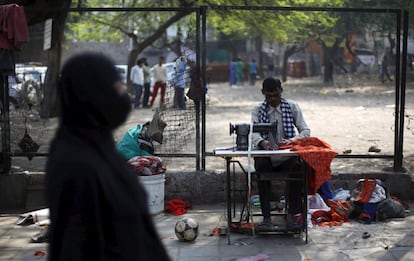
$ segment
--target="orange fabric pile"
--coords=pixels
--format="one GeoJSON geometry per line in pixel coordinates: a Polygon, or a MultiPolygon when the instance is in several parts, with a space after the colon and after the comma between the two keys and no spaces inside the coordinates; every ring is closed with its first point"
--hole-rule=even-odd
{"type": "Polygon", "coordinates": [[[330,166],[332,161],[338,153],[333,150],[329,144],[315,137],[305,137],[303,138],[299,138],[279,147],[279,149],[290,149],[293,151],[297,151],[302,159],[310,166],[311,170],[308,177],[309,190],[309,194],[315,194],[320,186],[331,178],[331,170],[330,166]]]}
{"type": "Polygon", "coordinates": [[[330,207],[330,211],[321,210],[315,211],[311,216],[311,220],[313,225],[324,226],[339,226],[346,222],[350,222],[349,216],[353,210],[353,206],[351,205],[349,201],[335,201],[330,199],[325,203],[330,207]]]}

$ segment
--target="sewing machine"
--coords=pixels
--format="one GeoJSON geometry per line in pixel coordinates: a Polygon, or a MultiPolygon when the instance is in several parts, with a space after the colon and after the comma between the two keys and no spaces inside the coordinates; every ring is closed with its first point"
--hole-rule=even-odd
{"type": "MultiPolygon", "coordinates": [[[[250,130],[250,124],[234,124],[230,123],[230,134],[231,136],[234,132],[237,136],[236,137],[236,146],[237,150],[248,150],[248,137],[250,130]]],[[[251,125],[253,126],[253,128],[252,132],[266,132],[273,136],[276,140],[277,127],[277,123],[255,123],[251,125]]]]}

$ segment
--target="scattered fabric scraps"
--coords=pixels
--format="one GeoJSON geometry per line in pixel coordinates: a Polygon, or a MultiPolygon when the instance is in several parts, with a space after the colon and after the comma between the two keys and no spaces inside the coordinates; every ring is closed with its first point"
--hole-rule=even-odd
{"type": "Polygon", "coordinates": [[[44,251],[35,251],[34,254],[34,256],[38,257],[42,257],[46,256],[46,252],[44,251]]]}
{"type": "Polygon", "coordinates": [[[165,208],[165,211],[176,216],[181,215],[186,213],[187,209],[192,209],[192,206],[187,204],[186,202],[180,199],[171,199],[167,204],[165,208]]]}

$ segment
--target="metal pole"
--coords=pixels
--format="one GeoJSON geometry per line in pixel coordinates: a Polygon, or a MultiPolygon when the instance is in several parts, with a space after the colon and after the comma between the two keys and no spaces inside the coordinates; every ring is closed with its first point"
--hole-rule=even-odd
{"type": "Polygon", "coordinates": [[[227,209],[227,229],[226,234],[227,232],[227,237],[228,245],[232,244],[231,243],[230,238],[230,234],[232,222],[231,207],[231,201],[232,199],[230,189],[231,184],[230,179],[230,167],[231,159],[230,157],[226,157],[226,186],[227,192],[226,190],[227,209]]]}
{"type": "MultiPolygon", "coordinates": [[[[194,100],[196,112],[196,123],[195,121],[196,129],[196,171],[200,170],[200,161],[201,163],[200,156],[201,155],[200,148],[200,102],[197,98],[197,100],[194,100]]],[[[197,9],[196,16],[196,75],[196,79],[200,79],[200,21],[201,11],[197,9]]]]}
{"type": "Polygon", "coordinates": [[[396,159],[394,165],[394,170],[400,172],[406,171],[403,167],[403,147],[404,129],[405,107],[405,102],[406,82],[407,60],[408,23],[408,10],[402,10],[403,16],[403,27],[402,50],[401,65],[402,65],[400,77],[401,80],[400,85],[400,107],[399,124],[400,124],[398,136],[398,151],[396,151],[396,159]]]}
{"type": "Polygon", "coordinates": [[[395,127],[394,134],[394,157],[393,170],[397,172],[399,157],[398,153],[400,150],[400,145],[399,143],[400,137],[399,137],[401,125],[400,124],[400,109],[401,93],[400,82],[401,76],[400,63],[401,51],[400,53],[401,35],[401,12],[396,13],[396,46],[395,69],[395,86],[396,90],[395,99],[395,110],[394,127],[395,127]]]}
{"type": "MultiPolygon", "coordinates": [[[[203,45],[202,52],[202,62],[201,66],[202,74],[202,82],[204,86],[202,87],[206,87],[206,26],[207,8],[208,7],[205,6],[201,7],[202,17],[202,47],[203,45]]],[[[206,164],[206,102],[205,95],[203,95],[203,97],[201,101],[202,105],[202,145],[201,166],[202,170],[205,170],[206,164]]]]}
{"type": "Polygon", "coordinates": [[[1,140],[2,152],[1,156],[2,164],[3,165],[1,171],[2,174],[6,174],[10,172],[11,166],[11,158],[10,153],[11,149],[10,142],[10,126],[9,103],[9,96],[8,75],[6,74],[0,74],[1,85],[2,91],[1,100],[2,104],[1,117],[1,140]]]}

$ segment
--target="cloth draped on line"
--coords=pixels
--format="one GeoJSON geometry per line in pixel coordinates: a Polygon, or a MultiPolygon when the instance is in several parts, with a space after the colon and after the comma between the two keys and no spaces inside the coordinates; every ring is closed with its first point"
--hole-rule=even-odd
{"type": "Polygon", "coordinates": [[[331,173],[330,164],[337,154],[331,147],[329,144],[315,137],[304,137],[292,141],[286,144],[279,147],[279,149],[290,149],[299,153],[301,159],[305,161],[310,168],[308,175],[308,188],[309,194],[315,194],[320,186],[331,178],[331,173]]]}
{"type": "Polygon", "coordinates": [[[0,49],[4,49],[16,51],[22,49],[22,44],[29,41],[29,36],[26,18],[25,13],[23,7],[16,4],[9,4],[0,6],[0,49]]]}

